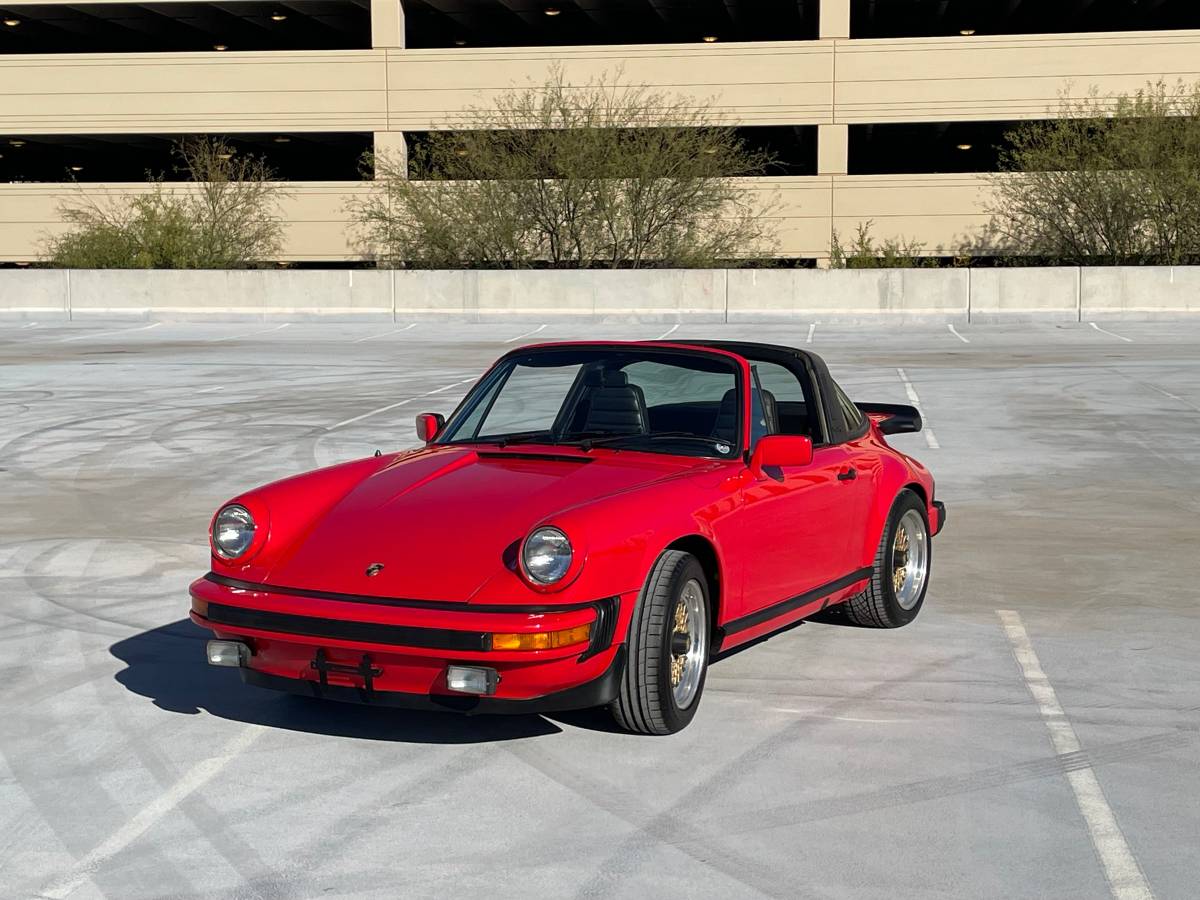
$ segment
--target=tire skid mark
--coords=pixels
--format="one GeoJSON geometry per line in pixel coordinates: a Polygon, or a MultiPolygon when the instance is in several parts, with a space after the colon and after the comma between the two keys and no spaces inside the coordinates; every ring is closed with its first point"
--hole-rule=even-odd
{"type": "MultiPolygon", "coordinates": [[[[622,879],[630,877],[645,863],[651,846],[669,841],[670,837],[679,833],[680,821],[700,808],[719,804],[722,798],[755,773],[757,767],[774,756],[778,748],[791,744],[808,730],[828,728],[835,719],[801,718],[770,734],[721,766],[694,786],[668,808],[653,816],[633,833],[602,862],[592,878],[578,893],[578,897],[610,896],[615,893],[622,879]]],[[[894,683],[874,685],[825,705],[819,711],[826,715],[849,712],[863,699],[886,696],[898,686],[894,683]]],[[[973,654],[964,653],[926,663],[909,672],[900,684],[946,669],[972,658],[973,654]]],[[[786,879],[775,883],[786,883],[786,879]]]]}
{"type": "MultiPolygon", "coordinates": [[[[658,816],[637,797],[610,784],[600,782],[588,775],[563,764],[552,755],[534,747],[517,746],[504,748],[522,762],[595,807],[633,827],[637,835],[651,839],[655,844],[669,845],[684,852],[696,862],[718,872],[763,896],[781,898],[804,896],[792,885],[774,873],[760,860],[749,859],[731,848],[715,833],[710,834],[687,826],[678,817],[665,826],[657,822],[658,816]]],[[[582,895],[591,896],[593,886],[585,884],[582,895]]]]}
{"type": "Polygon", "coordinates": [[[1059,755],[955,775],[941,776],[860,793],[759,808],[751,812],[712,816],[702,819],[702,824],[718,833],[747,834],[771,829],[797,826],[844,816],[851,816],[989,790],[1026,781],[1060,777],[1067,772],[1184,748],[1197,742],[1197,736],[1179,732],[1171,732],[1059,755]]]}
{"type": "MultiPolygon", "coordinates": [[[[192,825],[199,840],[207,844],[244,883],[264,873],[275,875],[250,843],[241,840],[227,826],[225,819],[200,792],[194,791],[186,795],[176,808],[192,825]]],[[[154,739],[156,729],[153,720],[144,728],[130,716],[130,706],[116,701],[120,694],[103,690],[94,680],[91,685],[98,706],[106,710],[106,720],[154,782],[160,796],[170,790],[180,777],[176,762],[161,751],[154,739]]],[[[159,863],[144,859],[145,848],[139,844],[139,865],[159,872],[159,863]]],[[[171,881],[172,885],[192,885],[185,873],[179,871],[179,877],[171,881]]],[[[154,858],[161,854],[160,844],[151,844],[154,858]]],[[[239,892],[239,896],[263,896],[259,894],[249,895],[239,892]]]]}

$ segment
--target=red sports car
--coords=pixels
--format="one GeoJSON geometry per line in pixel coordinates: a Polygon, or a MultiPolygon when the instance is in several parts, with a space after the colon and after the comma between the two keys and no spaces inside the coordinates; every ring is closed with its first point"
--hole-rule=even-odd
{"type": "Polygon", "coordinates": [[[208,662],[239,667],[245,682],[286,691],[386,705],[498,712],[538,712],[607,705],[626,729],[658,735],[682,730],[696,714],[711,657],[838,604],[851,623],[894,628],[911,622],[922,606],[931,570],[931,540],[946,520],[929,471],[886,443],[885,434],[920,430],[920,415],[913,407],[851,402],[814,353],[750,342],[564,342],[523,347],[504,355],[476,384],[448,420],[430,413],[416,417],[423,449],[379,455],[286,479],[239,495],[218,511],[211,524],[212,571],[191,585],[192,619],[213,632],[208,662]]]}

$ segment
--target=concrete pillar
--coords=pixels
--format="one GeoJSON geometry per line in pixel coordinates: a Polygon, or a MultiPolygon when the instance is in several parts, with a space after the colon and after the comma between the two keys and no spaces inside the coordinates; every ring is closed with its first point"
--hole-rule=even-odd
{"type": "Polygon", "coordinates": [[[822,124],[818,126],[817,145],[817,175],[844,175],[848,173],[848,124],[822,124]]]}
{"type": "Polygon", "coordinates": [[[821,39],[850,38],[850,0],[820,0],[819,9],[819,36],[821,39]]]}
{"type": "MultiPolygon", "coordinates": [[[[375,132],[373,152],[376,157],[386,160],[389,167],[399,172],[407,173],[407,146],[404,133],[397,131],[389,131],[387,132],[375,132]]],[[[380,168],[377,163],[376,169],[380,168]]]]}
{"type": "Polygon", "coordinates": [[[371,0],[371,20],[372,48],[405,48],[405,17],[401,0],[371,0]]]}

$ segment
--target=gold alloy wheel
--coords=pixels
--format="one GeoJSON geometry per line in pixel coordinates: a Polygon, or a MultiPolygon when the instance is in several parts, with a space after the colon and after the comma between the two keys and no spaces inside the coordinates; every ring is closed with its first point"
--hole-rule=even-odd
{"type": "MultiPolygon", "coordinates": [[[[673,648],[680,642],[676,636],[682,636],[686,639],[688,635],[688,615],[687,606],[681,596],[675,607],[674,624],[672,644],[673,648]]],[[[682,678],[687,657],[687,653],[685,649],[683,652],[673,652],[671,664],[671,682],[673,687],[678,687],[682,678]]]]}
{"type": "Polygon", "coordinates": [[[909,509],[900,518],[896,527],[893,542],[891,573],[893,591],[896,601],[902,609],[911,610],[917,605],[923,595],[928,574],[930,557],[929,535],[925,520],[919,510],[909,509]]]}
{"type": "Polygon", "coordinates": [[[892,576],[894,592],[898,594],[903,586],[907,573],[909,542],[908,532],[905,528],[901,527],[896,529],[893,548],[893,569],[892,576]]]}
{"type": "Polygon", "coordinates": [[[702,587],[696,579],[689,579],[683,587],[675,605],[669,643],[671,688],[676,707],[681,710],[691,706],[699,692],[704,670],[707,661],[708,637],[707,608],[702,587]]]}

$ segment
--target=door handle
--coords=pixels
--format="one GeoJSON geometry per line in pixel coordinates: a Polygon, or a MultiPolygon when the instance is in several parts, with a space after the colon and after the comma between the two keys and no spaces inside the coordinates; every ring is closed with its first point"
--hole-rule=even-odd
{"type": "Polygon", "coordinates": [[[838,473],[836,478],[840,481],[848,481],[855,480],[857,476],[857,472],[855,468],[851,467],[838,473]]]}

